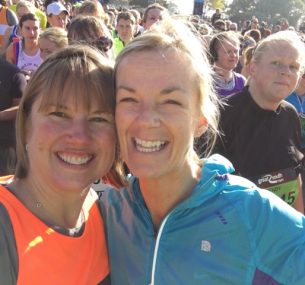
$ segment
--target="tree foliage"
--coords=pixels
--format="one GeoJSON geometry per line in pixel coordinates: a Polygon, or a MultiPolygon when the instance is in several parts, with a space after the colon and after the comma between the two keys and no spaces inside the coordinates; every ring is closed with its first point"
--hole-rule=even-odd
{"type": "Polygon", "coordinates": [[[277,20],[281,18],[285,18],[289,21],[290,25],[295,26],[298,20],[303,13],[305,6],[305,0],[233,0],[232,4],[231,4],[227,10],[228,14],[232,20],[237,22],[246,20],[252,18],[252,16],[256,16],[260,20],[266,21],[270,24],[275,24],[277,20]]]}
{"type": "Polygon", "coordinates": [[[211,7],[215,9],[218,8],[222,10],[225,8],[225,1],[223,0],[210,0],[209,3],[211,7]]]}
{"type": "Polygon", "coordinates": [[[169,4],[170,0],[158,0],[154,1],[144,0],[129,0],[129,5],[131,6],[135,6],[145,8],[150,4],[155,2],[158,3],[163,6],[167,8],[169,4]]]}

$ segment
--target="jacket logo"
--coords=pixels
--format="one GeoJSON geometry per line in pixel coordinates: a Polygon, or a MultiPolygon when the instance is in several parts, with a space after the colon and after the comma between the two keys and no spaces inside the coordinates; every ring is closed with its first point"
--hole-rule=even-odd
{"type": "Polygon", "coordinates": [[[201,251],[208,252],[210,252],[212,247],[211,243],[210,242],[206,240],[202,240],[201,245],[201,251]]]}

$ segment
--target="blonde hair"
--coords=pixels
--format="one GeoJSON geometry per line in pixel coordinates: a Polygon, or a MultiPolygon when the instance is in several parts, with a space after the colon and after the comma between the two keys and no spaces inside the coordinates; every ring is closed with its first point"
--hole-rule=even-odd
{"type": "MultiPolygon", "coordinates": [[[[35,72],[29,82],[20,103],[16,121],[17,164],[15,176],[19,178],[27,177],[29,164],[26,148],[26,138],[32,110],[34,102],[41,98],[39,110],[43,110],[51,104],[59,106],[64,100],[68,99],[65,91],[68,87],[73,93],[76,106],[81,104],[89,110],[92,104],[98,104],[101,109],[114,115],[115,105],[115,99],[113,81],[113,66],[107,58],[97,51],[87,46],[76,45],[64,48],[50,55],[39,67],[35,72]]],[[[116,161],[111,171],[113,171],[112,177],[120,179],[122,172],[118,159],[116,161]]]]}
{"type": "Polygon", "coordinates": [[[219,101],[213,87],[212,70],[206,55],[206,50],[199,36],[197,36],[183,23],[172,19],[168,19],[155,26],[150,30],[136,38],[125,47],[116,59],[115,70],[115,75],[122,60],[130,54],[139,52],[162,51],[174,51],[178,53],[183,54],[187,57],[191,64],[185,68],[193,70],[198,91],[199,110],[206,120],[208,124],[208,128],[205,134],[206,142],[205,155],[209,154],[216,140],[218,132],[218,126],[219,112],[218,107],[219,101]]]}
{"type": "Polygon", "coordinates": [[[19,8],[25,8],[29,11],[27,12],[30,13],[35,14],[36,10],[36,8],[31,2],[27,1],[21,1],[17,3],[16,6],[16,14],[19,8]]]}
{"type": "Polygon", "coordinates": [[[299,59],[301,67],[300,68],[300,73],[304,72],[305,66],[305,45],[302,41],[300,36],[295,32],[293,31],[288,30],[286,31],[281,31],[271,35],[266,38],[265,38],[259,42],[253,52],[252,57],[252,61],[255,62],[259,62],[263,54],[267,51],[272,50],[272,49],[280,44],[285,44],[289,45],[297,50],[299,54],[299,59]]]}
{"type": "Polygon", "coordinates": [[[79,8],[78,7],[78,12],[77,14],[85,15],[89,15],[97,17],[103,20],[105,19],[105,13],[103,8],[99,1],[93,0],[88,0],[84,2],[83,2],[79,8]]]}
{"type": "Polygon", "coordinates": [[[55,44],[58,48],[62,48],[68,46],[68,40],[67,33],[64,29],[57,27],[51,27],[49,28],[48,28],[39,35],[39,39],[46,39],[55,44]]]}

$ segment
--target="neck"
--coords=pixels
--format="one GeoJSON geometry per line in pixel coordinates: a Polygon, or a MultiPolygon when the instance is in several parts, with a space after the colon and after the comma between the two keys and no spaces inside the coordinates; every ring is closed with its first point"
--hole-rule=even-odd
{"type": "Polygon", "coordinates": [[[233,75],[233,71],[231,70],[227,70],[220,67],[215,64],[214,67],[215,71],[217,74],[219,76],[224,80],[227,82],[230,82],[228,81],[232,80],[233,75]]]}
{"type": "Polygon", "coordinates": [[[188,198],[191,194],[195,186],[198,182],[200,175],[200,171],[201,169],[198,165],[192,168],[194,169],[183,170],[182,172],[178,172],[173,175],[166,175],[165,177],[161,177],[149,179],[140,179],[140,187],[142,195],[145,201],[147,207],[151,215],[154,226],[157,231],[160,225],[167,214],[179,204],[188,198]]]}
{"type": "Polygon", "coordinates": [[[36,41],[24,41],[24,50],[30,52],[36,51],[35,52],[38,50],[38,42],[36,41]]]}
{"type": "Polygon", "coordinates": [[[253,85],[253,81],[251,79],[249,87],[249,91],[251,95],[252,98],[259,107],[265,110],[276,111],[279,106],[281,102],[281,101],[276,100],[274,101],[270,100],[266,100],[267,96],[265,96],[264,92],[258,88],[257,87],[254,83],[253,85]]]}
{"type": "Polygon", "coordinates": [[[51,227],[56,226],[67,229],[72,228],[79,227],[80,218],[82,211],[89,189],[84,190],[83,194],[75,194],[66,195],[47,188],[46,185],[35,183],[26,179],[17,179],[8,186],[15,195],[31,212],[45,223],[51,227]]]}

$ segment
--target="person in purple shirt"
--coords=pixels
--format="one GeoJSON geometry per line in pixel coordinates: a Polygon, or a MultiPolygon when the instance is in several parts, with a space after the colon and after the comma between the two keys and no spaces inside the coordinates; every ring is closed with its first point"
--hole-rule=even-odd
{"type": "Polygon", "coordinates": [[[240,43],[238,37],[236,33],[231,31],[226,32],[222,32],[215,35],[212,39],[210,43],[209,49],[211,58],[211,62],[213,65],[215,73],[215,83],[216,91],[219,97],[222,98],[228,97],[241,91],[245,85],[246,80],[244,76],[233,71],[237,65],[239,60],[239,49],[240,43]]]}

